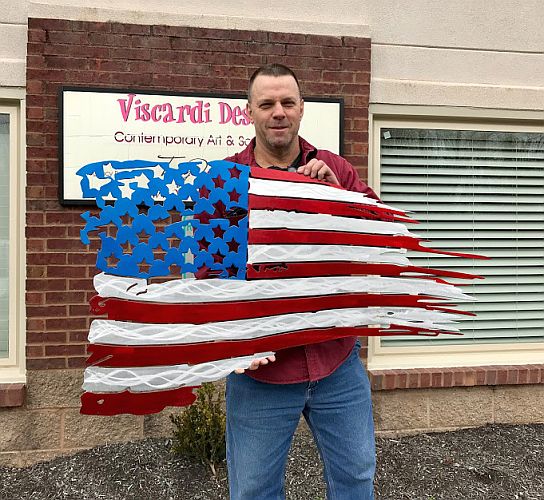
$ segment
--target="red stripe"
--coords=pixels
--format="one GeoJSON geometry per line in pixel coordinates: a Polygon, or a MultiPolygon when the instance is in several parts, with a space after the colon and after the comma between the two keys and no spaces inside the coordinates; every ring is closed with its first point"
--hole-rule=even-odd
{"type": "Polygon", "coordinates": [[[418,223],[414,219],[410,219],[403,211],[359,203],[322,200],[277,197],[275,196],[260,196],[250,194],[248,204],[250,210],[255,210],[260,209],[294,211],[307,213],[326,214],[341,216],[363,218],[374,220],[380,220],[389,222],[396,221],[407,223],[418,223]]]}
{"type": "Polygon", "coordinates": [[[192,392],[197,386],[185,387],[172,390],[152,392],[133,393],[129,391],[125,391],[118,393],[98,393],[84,392],[81,397],[81,406],[80,413],[90,415],[99,415],[108,416],[122,414],[130,414],[139,415],[155,413],[162,411],[166,406],[189,406],[195,401],[196,397],[192,392]]]}
{"type": "Polygon", "coordinates": [[[98,295],[93,296],[90,301],[92,313],[100,315],[107,314],[110,320],[124,320],[143,323],[155,323],[159,324],[174,323],[183,323],[202,324],[212,322],[246,319],[301,312],[313,312],[322,310],[358,307],[384,306],[405,307],[422,307],[431,310],[440,302],[428,302],[441,300],[431,296],[380,294],[352,293],[325,296],[297,297],[282,299],[272,299],[232,302],[194,303],[183,303],[173,304],[135,301],[113,298],[104,298],[98,295]]]}
{"type": "MultiPolygon", "coordinates": [[[[465,273],[414,266],[403,266],[391,264],[369,264],[362,262],[334,262],[296,262],[281,264],[248,264],[246,273],[247,279],[263,279],[328,276],[372,275],[391,276],[401,276],[407,273],[419,273],[428,275],[441,276],[463,279],[483,278],[481,276],[465,273]]],[[[420,276],[405,276],[412,278],[420,276]]]]}
{"type": "Polygon", "coordinates": [[[402,248],[426,252],[460,257],[486,259],[487,258],[479,255],[468,254],[435,249],[425,247],[421,246],[419,239],[413,237],[400,235],[396,236],[384,235],[352,233],[336,231],[299,230],[283,229],[250,229],[248,236],[248,244],[320,244],[345,245],[402,248]]]}

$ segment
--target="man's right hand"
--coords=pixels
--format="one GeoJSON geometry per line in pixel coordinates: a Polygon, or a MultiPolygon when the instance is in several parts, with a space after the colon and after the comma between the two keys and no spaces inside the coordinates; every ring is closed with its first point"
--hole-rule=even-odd
{"type": "MultiPolygon", "coordinates": [[[[253,360],[248,368],[250,370],[255,370],[262,366],[266,365],[270,362],[274,362],[276,359],[275,354],[264,358],[260,358],[253,360]]],[[[240,368],[233,371],[237,374],[241,374],[245,372],[245,369],[241,368],[240,368]]]]}

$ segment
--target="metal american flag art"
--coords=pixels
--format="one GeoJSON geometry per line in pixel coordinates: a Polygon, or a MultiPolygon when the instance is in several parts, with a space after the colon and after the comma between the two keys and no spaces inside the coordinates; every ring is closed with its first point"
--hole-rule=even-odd
{"type": "Polygon", "coordinates": [[[133,160],[90,163],[78,171],[84,197],[97,199],[98,214],[84,213],[85,226],[81,233],[83,243],[90,244],[90,233],[97,233],[99,247],[96,265],[101,272],[93,278],[97,294],[90,301],[92,313],[108,317],[92,321],[89,334],[89,356],[85,370],[81,413],[111,415],[123,413],[142,414],[158,412],[167,406],[186,406],[196,400],[192,390],[204,382],[221,379],[237,368],[247,368],[253,359],[270,355],[279,349],[350,336],[459,334],[454,322],[462,312],[454,308],[455,303],[470,298],[443,278],[476,278],[470,274],[412,266],[405,253],[410,250],[465,257],[472,256],[428,248],[404,224],[415,222],[403,212],[358,193],[285,171],[255,168],[224,161],[159,162],[133,160]]]}

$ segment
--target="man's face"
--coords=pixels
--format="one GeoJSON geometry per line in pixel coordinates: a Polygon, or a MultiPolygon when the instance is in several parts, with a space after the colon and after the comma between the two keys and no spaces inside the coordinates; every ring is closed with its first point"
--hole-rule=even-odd
{"type": "Polygon", "coordinates": [[[254,124],[257,142],[270,150],[287,151],[298,138],[298,132],[303,113],[304,104],[301,98],[297,84],[293,77],[288,75],[276,77],[272,76],[260,75],[254,80],[251,91],[251,99],[247,105],[247,111],[254,124]]]}

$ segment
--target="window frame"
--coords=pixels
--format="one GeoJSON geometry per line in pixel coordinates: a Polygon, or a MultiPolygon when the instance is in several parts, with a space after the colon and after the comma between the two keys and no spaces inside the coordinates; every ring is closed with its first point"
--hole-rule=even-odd
{"type": "Polygon", "coordinates": [[[12,91],[8,98],[4,99],[0,95],[0,113],[9,115],[10,119],[9,132],[10,152],[9,165],[9,235],[9,255],[8,264],[9,268],[8,285],[9,294],[8,305],[9,322],[8,331],[8,356],[0,359],[0,383],[17,383],[26,382],[25,325],[25,276],[26,256],[24,230],[26,209],[24,192],[25,188],[25,126],[21,110],[25,110],[24,97],[14,100],[12,91]]]}
{"type": "MultiPolygon", "coordinates": [[[[493,110],[476,110],[460,108],[408,106],[371,105],[369,117],[369,183],[376,193],[380,196],[380,154],[381,128],[459,129],[470,130],[516,132],[542,132],[542,113],[493,110]]],[[[425,368],[453,368],[473,366],[514,365],[540,364],[544,362],[544,342],[537,342],[502,344],[473,343],[464,345],[394,346],[382,346],[380,337],[371,337],[368,342],[368,369],[374,370],[425,368]]]]}

